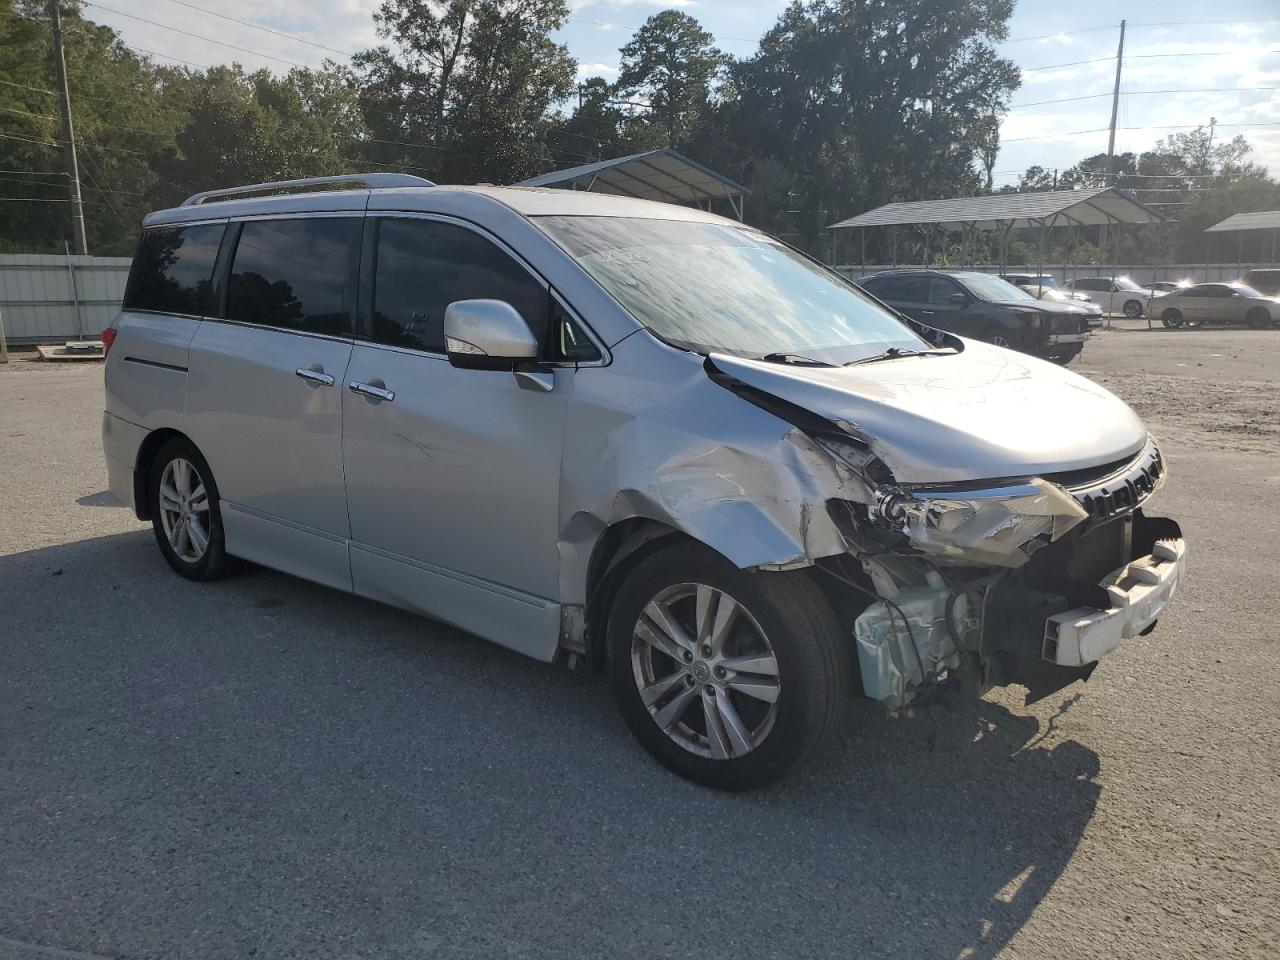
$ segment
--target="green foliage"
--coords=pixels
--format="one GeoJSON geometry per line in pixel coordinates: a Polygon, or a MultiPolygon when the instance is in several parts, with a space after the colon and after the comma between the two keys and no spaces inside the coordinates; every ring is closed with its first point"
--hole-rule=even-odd
{"type": "MultiPolygon", "coordinates": [[[[408,170],[442,182],[515,182],[546,170],[672,145],[749,187],[747,219],[815,253],[827,253],[827,224],[885,202],[969,195],[990,187],[999,147],[999,121],[1019,81],[1017,68],[994,50],[1005,35],[1014,0],[792,0],[751,57],[735,61],[719,52],[696,19],[673,9],[651,16],[622,48],[618,82],[594,77],[574,87],[575,62],[551,34],[567,20],[567,0],[384,0],[375,17],[380,42],[351,61],[281,74],[231,65],[195,70],[158,64],[123,45],[114,30],[85,19],[72,0],[64,13],[65,49],[77,136],[90,248],[97,253],[129,253],[143,214],[197,191],[226,185],[367,169],[408,170]]],[[[1212,124],[1172,135],[1145,153],[1087,157],[1066,169],[1028,168],[1018,183],[1021,190],[1125,186],[1179,219],[1174,229],[1128,229],[1112,235],[1104,255],[1094,231],[1058,235],[1046,258],[1089,263],[1117,254],[1136,262],[1203,257],[1205,227],[1235,212],[1280,208],[1280,184],[1247,160],[1247,142],[1218,138],[1212,124]]],[[[0,171],[0,195],[40,201],[0,203],[0,249],[60,252],[69,234],[67,186],[46,7],[40,0],[0,0],[0,171]]],[[[955,260],[955,243],[902,230],[898,257],[930,251],[955,260]]],[[[889,237],[868,235],[868,259],[889,258],[889,237]]],[[[1265,259],[1267,237],[1247,239],[1243,256],[1265,259]]],[[[979,259],[997,257],[991,236],[973,239],[979,259]]],[[[1034,249],[1014,237],[1009,258],[1034,257],[1034,249]]]]}
{"type": "Polygon", "coordinates": [[[694,18],[676,10],[667,10],[650,17],[621,50],[620,76],[616,88],[629,95],[644,97],[650,105],[652,121],[665,133],[665,146],[680,147],[707,110],[714,76],[727,58],[712,45],[713,38],[694,18]]]}
{"type": "Polygon", "coordinates": [[[563,24],[568,12],[565,0],[385,0],[375,16],[383,46],[359,53],[354,61],[363,112],[372,140],[360,155],[386,164],[415,167],[434,179],[453,182],[520,180],[541,171],[550,108],[569,95],[576,65],[564,46],[553,43],[549,34],[563,24]]]}

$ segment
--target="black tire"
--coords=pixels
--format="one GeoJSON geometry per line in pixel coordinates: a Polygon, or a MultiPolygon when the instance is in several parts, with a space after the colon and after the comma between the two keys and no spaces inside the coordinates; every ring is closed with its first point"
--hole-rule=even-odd
{"type": "MultiPolygon", "coordinates": [[[[610,678],[621,713],[636,738],[660,763],[687,779],[718,790],[739,791],[768,785],[813,757],[834,730],[851,695],[852,678],[849,639],[841,634],[830,606],[809,572],[749,573],[736,568],[722,556],[700,545],[680,543],[657,550],[632,568],[616,594],[608,621],[607,638],[610,678]],[[776,662],[777,690],[771,721],[761,724],[747,752],[718,759],[682,745],[673,736],[697,737],[696,730],[667,735],[643,701],[633,647],[636,626],[647,605],[665,592],[698,583],[733,598],[750,616],[737,618],[732,631],[761,629],[776,662]]],[[[688,707],[672,728],[707,727],[698,693],[707,694],[712,681],[695,684],[691,674],[684,682],[690,688],[688,707]]],[[[693,598],[673,603],[668,610],[696,633],[694,622],[679,616],[679,603],[694,604],[693,598]]],[[[750,721],[752,702],[734,693],[744,718],[750,721]]],[[[708,751],[712,740],[705,732],[708,751]]],[[[676,697],[684,689],[675,685],[676,697]]]]}
{"type": "Polygon", "coordinates": [[[1177,329],[1183,326],[1185,321],[1182,312],[1175,308],[1167,308],[1161,315],[1162,324],[1166,327],[1172,329],[1177,329]]]}
{"type": "MultiPolygon", "coordinates": [[[[156,541],[165,560],[174,571],[186,578],[199,581],[216,579],[229,573],[230,559],[226,554],[218,491],[210,468],[198,449],[185,438],[175,437],[164,444],[157,453],[151,465],[148,478],[148,502],[156,541]],[[202,511],[206,519],[202,528],[205,532],[206,544],[200,556],[193,560],[179,555],[166,530],[161,501],[161,482],[169,465],[176,461],[184,461],[194,469],[197,481],[203,486],[208,511],[202,511]]],[[[194,508],[191,512],[194,520],[196,512],[194,508]]]]}
{"type": "Polygon", "coordinates": [[[1132,299],[1126,301],[1123,306],[1123,313],[1127,318],[1134,319],[1142,317],[1143,313],[1143,306],[1141,301],[1132,299]]]}
{"type": "Polygon", "coordinates": [[[1259,329],[1264,328],[1272,323],[1270,315],[1265,308],[1258,307],[1251,310],[1246,314],[1246,322],[1249,327],[1255,329],[1259,329]]]}
{"type": "Polygon", "coordinates": [[[1015,350],[1018,349],[1015,337],[1005,330],[1001,328],[990,328],[983,332],[981,339],[988,343],[1007,349],[1015,350]]]}

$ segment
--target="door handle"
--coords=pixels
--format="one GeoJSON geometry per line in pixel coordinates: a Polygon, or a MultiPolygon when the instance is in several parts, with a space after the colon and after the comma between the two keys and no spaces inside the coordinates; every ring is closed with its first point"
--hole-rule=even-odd
{"type": "Polygon", "coordinates": [[[295,375],[310,382],[326,386],[331,386],[336,382],[333,376],[326,374],[321,370],[317,370],[305,368],[299,368],[295,370],[295,375]]]}
{"type": "Polygon", "coordinates": [[[395,400],[395,392],[367,383],[352,381],[348,385],[351,392],[363,395],[370,398],[382,401],[391,402],[395,400]]]}
{"type": "Polygon", "coordinates": [[[920,311],[922,315],[930,316],[934,315],[935,311],[931,310],[924,310],[920,311]]]}

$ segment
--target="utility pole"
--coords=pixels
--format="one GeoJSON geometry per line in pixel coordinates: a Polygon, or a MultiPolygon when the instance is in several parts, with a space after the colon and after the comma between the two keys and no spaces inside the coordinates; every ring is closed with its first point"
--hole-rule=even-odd
{"type": "Polygon", "coordinates": [[[77,254],[84,255],[88,253],[73,122],[70,105],[69,90],[63,49],[59,0],[49,0],[49,11],[52,23],[53,54],[58,76],[58,91],[60,102],[63,138],[65,147],[68,170],[72,221],[72,236],[77,254]]]}
{"type": "MultiPolygon", "coordinates": [[[[1123,52],[1126,21],[1122,20],[1120,26],[1120,32],[1114,85],[1106,164],[1105,186],[1114,186],[1116,180],[1114,151],[1123,58],[1123,52]]],[[[1099,245],[1105,259],[1108,238],[1108,225],[1105,221],[1099,228],[1099,245]]]]}
{"type": "Polygon", "coordinates": [[[1115,181],[1115,163],[1114,152],[1122,67],[1126,21],[1122,20],[1120,27],[1120,33],[1115,76],[1107,155],[1107,185],[1112,186],[1115,181]]]}

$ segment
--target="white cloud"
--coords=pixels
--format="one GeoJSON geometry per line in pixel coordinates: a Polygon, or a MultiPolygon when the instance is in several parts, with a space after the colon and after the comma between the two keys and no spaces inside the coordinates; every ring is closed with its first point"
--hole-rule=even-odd
{"type": "Polygon", "coordinates": [[[581,82],[591,77],[599,76],[610,80],[617,77],[621,72],[618,66],[601,63],[594,63],[590,64],[579,64],[577,70],[577,81],[581,82]]]}

